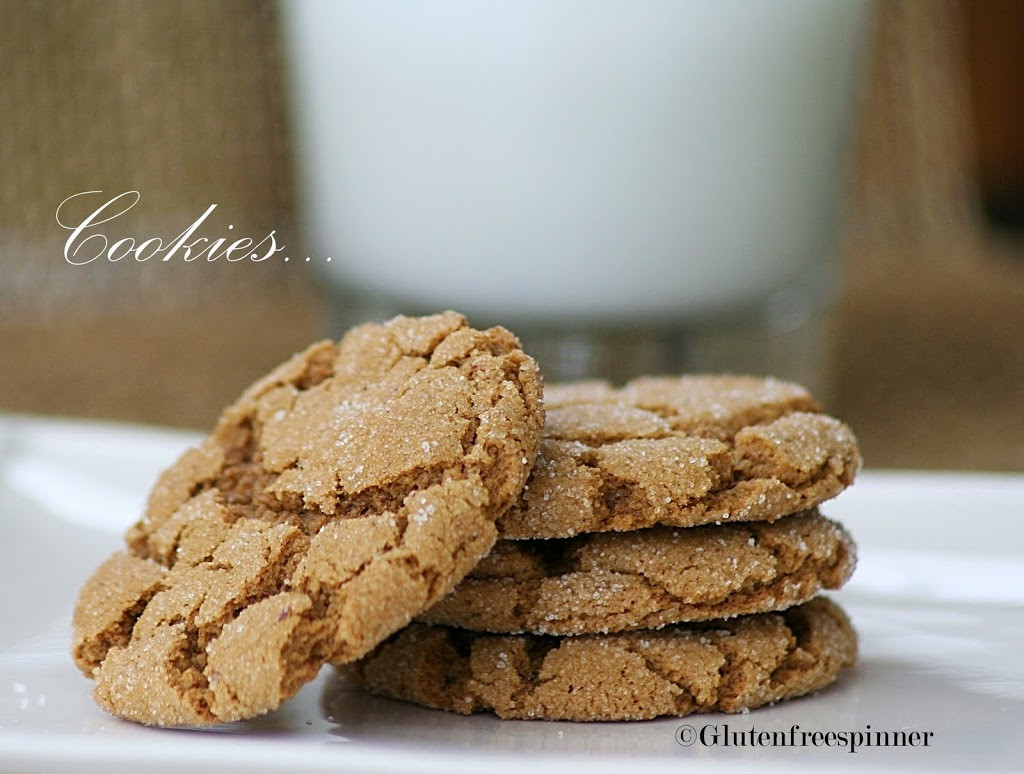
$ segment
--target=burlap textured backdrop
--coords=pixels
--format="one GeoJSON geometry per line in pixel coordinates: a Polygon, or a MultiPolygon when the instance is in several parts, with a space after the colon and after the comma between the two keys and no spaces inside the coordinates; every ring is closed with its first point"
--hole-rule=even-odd
{"type": "MultiPolygon", "coordinates": [[[[205,427],[248,380],[326,330],[323,299],[301,266],[272,264],[68,264],[61,255],[67,234],[54,220],[57,204],[76,191],[141,191],[140,203],[116,222],[119,234],[174,236],[214,202],[218,228],[261,235],[272,229],[299,252],[285,87],[274,3],[254,1],[143,3],[115,0],[50,2],[2,0],[0,15],[0,410],[112,418],[205,427]]],[[[858,429],[869,465],[1024,470],[1024,262],[1019,245],[995,238],[982,227],[975,203],[961,4],[949,1],[905,0],[881,4],[858,142],[855,180],[850,194],[845,287],[831,317],[830,408],[858,429]]]]}

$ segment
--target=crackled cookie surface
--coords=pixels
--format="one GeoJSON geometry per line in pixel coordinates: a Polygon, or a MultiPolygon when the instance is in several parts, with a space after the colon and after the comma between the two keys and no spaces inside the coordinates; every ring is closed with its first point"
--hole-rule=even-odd
{"type": "Polygon", "coordinates": [[[843,669],[856,663],[856,636],[844,612],[830,600],[819,598],[780,613],[768,613],[709,623],[672,626],[660,630],[561,637],[530,635],[492,635],[415,623],[382,645],[358,665],[366,688],[376,693],[462,714],[489,710],[504,718],[591,721],[641,719],[712,711],[735,712],[818,691],[832,683],[843,669]]]}
{"type": "Polygon", "coordinates": [[[498,520],[501,536],[511,539],[570,537],[585,532],[628,531],[656,525],[689,526],[726,521],[769,520],[807,509],[837,494],[851,483],[861,463],[855,436],[845,424],[823,413],[803,387],[769,378],[710,376],[644,377],[617,389],[596,381],[546,388],[547,421],[536,466],[520,500],[498,520]]]}
{"type": "Polygon", "coordinates": [[[73,655],[82,672],[96,680],[94,698],[112,713],[150,725],[198,725],[248,718],[279,706],[327,662],[342,663],[358,658],[452,588],[492,546],[497,535],[493,520],[518,496],[535,456],[543,419],[539,372],[512,335],[503,329],[474,331],[460,314],[446,314],[355,327],[337,344],[317,343],[254,384],[224,413],[212,435],[163,474],[153,490],[144,517],[127,533],[127,548],[108,559],[83,586],[74,614],[73,655]]]}
{"type": "Polygon", "coordinates": [[[499,542],[460,585],[417,619],[424,622],[457,626],[480,631],[568,635],[660,627],[672,623],[715,619],[779,610],[810,600],[823,588],[838,589],[848,580],[855,566],[855,544],[842,526],[810,511],[769,522],[710,525],[685,529],[660,527],[625,533],[598,533],[567,539],[499,542]]]}

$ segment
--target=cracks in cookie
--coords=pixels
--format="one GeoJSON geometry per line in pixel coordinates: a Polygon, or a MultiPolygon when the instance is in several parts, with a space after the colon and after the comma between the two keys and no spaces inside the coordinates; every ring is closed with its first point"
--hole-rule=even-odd
{"type": "MultiPolygon", "coordinates": [[[[823,588],[839,588],[853,571],[847,546],[849,539],[838,525],[814,514],[792,517],[779,527],[766,525],[711,527],[696,527],[693,537],[728,530],[738,535],[740,544],[757,547],[771,556],[771,574],[764,579],[748,573],[739,587],[729,589],[720,597],[703,599],[674,592],[650,568],[625,566],[614,560],[584,569],[577,551],[588,543],[586,538],[540,540],[517,543],[514,550],[540,562],[545,575],[519,579],[506,576],[473,579],[456,590],[422,619],[449,625],[463,625],[495,632],[515,628],[564,635],[658,627],[682,621],[706,620],[776,610],[807,601],[823,588]],[[619,594],[600,593],[605,602],[623,602],[623,609],[588,611],[568,584],[553,591],[551,583],[569,584],[569,575],[597,572],[609,574],[601,579],[602,588],[622,587],[619,594]],[[640,589],[650,597],[651,612],[636,611],[629,603],[645,598],[640,589]]],[[[671,575],[676,576],[698,566],[680,557],[671,559],[671,575]]]]}
{"type": "MultiPolygon", "coordinates": [[[[487,509],[495,519],[500,514],[495,510],[500,507],[504,509],[511,505],[508,496],[501,496],[505,492],[516,492],[524,488],[536,456],[536,447],[530,447],[520,435],[508,429],[499,442],[481,440],[481,430],[486,412],[476,409],[462,441],[464,459],[472,461],[468,467],[464,462],[461,473],[464,477],[477,476],[487,489],[488,499],[487,509]],[[480,475],[480,469],[484,466],[491,468],[487,476],[480,475]],[[518,460],[525,454],[521,468],[518,460]],[[480,449],[481,455],[474,454],[474,449],[480,449]]],[[[503,393],[503,386],[510,381],[514,386],[514,394],[521,398],[528,414],[532,413],[527,389],[521,374],[523,363],[511,363],[507,356],[500,361],[504,380],[496,385],[488,397],[491,411],[498,409],[507,398],[503,393]]]]}
{"type": "MultiPolygon", "coordinates": [[[[259,424],[250,417],[245,428],[248,432],[245,444],[234,444],[241,451],[230,458],[216,484],[225,493],[226,505],[238,515],[251,515],[243,511],[254,506],[260,511],[256,516],[275,521],[288,518],[309,535],[315,534],[325,523],[337,518],[354,518],[398,509],[405,494],[414,489],[424,489],[440,482],[445,471],[442,463],[422,471],[414,471],[402,479],[352,495],[338,494],[343,513],[331,515],[276,495],[264,494],[263,491],[276,475],[261,470],[259,447],[259,424]]],[[[326,368],[333,365],[333,353],[329,359],[325,353],[323,367],[315,378],[307,378],[311,368],[294,384],[314,386],[334,372],[326,368]]],[[[476,443],[481,419],[477,411],[461,442],[465,456],[476,443]]],[[[459,368],[479,355],[493,354],[477,347],[454,364],[459,368]]],[[[392,343],[400,348],[396,337],[385,329],[392,343]]],[[[429,350],[423,362],[424,368],[433,350],[429,350]]],[[[495,406],[499,398],[497,393],[491,397],[495,406]]],[[[522,384],[517,380],[518,389],[522,392],[522,384]]],[[[505,362],[506,373],[512,367],[505,362]]],[[[447,335],[437,346],[447,340],[447,335]]]]}
{"type": "Polygon", "coordinates": [[[470,685],[473,677],[470,668],[470,642],[453,631],[442,629],[431,629],[414,624],[392,636],[376,647],[368,657],[354,666],[364,688],[374,693],[409,700],[429,707],[469,714],[482,707],[472,693],[470,685]],[[388,683],[391,670],[398,672],[424,672],[430,676],[422,680],[405,681],[385,687],[377,682],[388,683]],[[425,637],[430,643],[429,650],[422,650],[421,637],[425,637]]]}
{"type": "Polygon", "coordinates": [[[813,638],[815,625],[812,619],[806,615],[806,609],[794,608],[783,612],[781,616],[791,638],[787,653],[770,675],[767,682],[774,691],[792,682],[794,675],[807,672],[809,666],[819,664],[819,657],[805,649],[813,638]]]}
{"type": "MultiPolygon", "coordinates": [[[[228,523],[232,523],[240,518],[251,518],[274,523],[287,522],[300,529],[308,536],[315,534],[331,517],[317,508],[307,506],[299,495],[290,496],[267,491],[269,487],[281,474],[268,471],[263,467],[260,440],[262,425],[253,417],[248,417],[239,427],[244,430],[244,444],[236,447],[213,484],[221,494],[221,501],[229,513],[228,523]]],[[[294,462],[287,469],[296,468],[298,463],[294,462]]]]}
{"type": "MultiPolygon", "coordinates": [[[[787,638],[786,651],[777,661],[775,667],[756,685],[761,693],[756,695],[758,702],[775,701],[819,689],[828,684],[839,670],[849,664],[839,659],[826,658],[826,654],[809,648],[817,636],[835,620],[836,608],[824,598],[818,598],[810,602],[772,615],[771,620],[781,624],[787,638]]],[[[740,667],[748,660],[738,651],[726,654],[729,658],[728,673],[733,676],[732,683],[736,683],[742,674],[740,667]]],[[[738,687],[732,685],[734,695],[724,696],[732,702],[720,707],[726,711],[735,711],[740,708],[735,702],[741,697],[738,687]]],[[[770,624],[768,619],[762,619],[755,624],[753,618],[739,619],[739,626],[753,625],[768,633],[770,624]]]]}
{"type": "MultiPolygon", "coordinates": [[[[197,620],[212,596],[208,593],[204,594],[187,613],[172,616],[160,622],[160,626],[181,627],[181,640],[167,661],[166,681],[178,694],[183,705],[188,706],[207,722],[216,722],[220,719],[210,710],[212,699],[210,680],[215,680],[218,676],[211,673],[209,680],[206,674],[208,648],[243,611],[278,592],[281,588],[284,575],[291,565],[288,561],[277,563],[271,561],[275,550],[286,556],[292,556],[304,550],[305,536],[293,534],[281,545],[276,547],[268,543],[259,564],[262,570],[254,577],[250,576],[224,600],[215,617],[203,622],[197,620]]],[[[218,561],[212,559],[189,566],[199,572],[207,572],[224,577],[224,582],[229,582],[229,574],[246,565],[237,565],[227,561],[218,561]]],[[[160,591],[173,591],[175,585],[171,582],[161,586],[160,591]]],[[[142,607],[148,606],[150,599],[142,607]]]]}
{"type": "Polygon", "coordinates": [[[184,643],[174,652],[169,655],[166,664],[165,676],[169,686],[177,693],[182,704],[189,706],[196,715],[208,722],[216,722],[217,718],[210,709],[210,697],[209,682],[203,671],[206,665],[206,655],[198,646],[199,635],[192,616],[192,621],[176,621],[172,626],[182,625],[183,631],[184,643]]]}
{"type": "MultiPolygon", "coordinates": [[[[687,525],[702,523],[701,516],[707,509],[704,503],[720,493],[728,492],[734,481],[724,476],[718,482],[718,486],[701,495],[683,499],[674,499],[670,502],[653,502],[642,483],[627,480],[608,471],[597,456],[596,448],[580,443],[586,450],[571,457],[576,468],[593,471],[597,478],[597,495],[584,501],[577,521],[573,523],[573,532],[598,532],[636,529],[660,523],[687,525]],[[657,516],[662,509],[668,512],[665,516],[657,516]]],[[[544,532],[544,524],[548,521],[542,513],[544,506],[524,497],[518,502],[506,531],[509,537],[522,538],[544,532]]],[[[560,527],[558,533],[548,537],[568,537],[560,527]]]]}
{"type": "Polygon", "coordinates": [[[427,588],[427,597],[432,598],[435,593],[435,585],[438,581],[438,573],[437,568],[424,566],[416,555],[406,554],[397,560],[399,565],[408,578],[417,585],[421,585],[427,588]]]}
{"type": "Polygon", "coordinates": [[[270,518],[275,518],[285,507],[278,499],[265,496],[264,491],[276,476],[263,468],[260,441],[262,426],[254,417],[248,417],[238,426],[244,442],[229,449],[222,470],[213,483],[221,494],[221,501],[230,515],[230,523],[242,517],[259,517],[259,511],[265,509],[270,511],[270,518]]]}
{"type": "MultiPolygon", "coordinates": [[[[497,636],[446,628],[418,628],[419,632],[442,632],[452,651],[444,652],[398,638],[395,659],[372,663],[380,682],[369,687],[381,693],[461,712],[456,702],[473,700],[472,709],[491,709],[503,718],[564,717],[580,720],[579,709],[566,710],[566,699],[587,690],[587,677],[580,683],[549,660],[553,650],[581,645],[580,665],[593,657],[608,665],[597,695],[583,693],[581,707],[606,700],[605,685],[618,686],[619,707],[602,709],[620,719],[721,711],[730,713],[819,690],[833,681],[841,669],[854,663],[854,635],[841,611],[825,598],[780,613],[744,617],[726,622],[713,621],[654,632],[638,632],[606,638],[595,636],[562,639],[546,636],[497,636]],[[471,664],[475,669],[467,685],[441,674],[441,690],[435,690],[434,664],[447,671],[452,662],[460,669],[471,664]],[[624,652],[637,659],[634,667],[621,664],[615,654],[624,652]],[[669,695],[652,688],[650,676],[662,681],[669,695]]],[[[599,709],[591,719],[612,719],[599,709]]]]}
{"type": "Polygon", "coordinates": [[[511,707],[521,707],[529,694],[537,690],[547,683],[557,679],[559,674],[541,680],[540,675],[549,654],[562,646],[562,642],[558,638],[544,635],[533,635],[526,638],[524,642],[526,659],[524,663],[518,659],[513,665],[520,683],[513,692],[510,702],[511,707]]]}
{"type": "Polygon", "coordinates": [[[640,658],[643,662],[646,669],[653,675],[679,690],[674,699],[674,703],[677,709],[685,714],[696,709],[705,709],[690,688],[684,684],[682,676],[667,668],[651,658],[649,650],[634,638],[624,638],[623,643],[628,652],[640,658]]]}
{"type": "Polygon", "coordinates": [[[685,525],[702,524],[702,516],[706,511],[705,501],[711,498],[720,491],[728,491],[728,485],[717,490],[713,489],[700,496],[693,496],[687,499],[678,498],[668,502],[653,503],[650,494],[641,483],[626,480],[607,471],[600,464],[588,462],[587,466],[597,471],[599,478],[600,508],[595,508],[592,501],[591,521],[587,523],[585,531],[601,532],[639,529],[660,523],[685,525]]]}
{"type": "Polygon", "coordinates": [[[529,541],[515,547],[540,561],[545,577],[559,576],[578,570],[578,558],[576,554],[579,548],[586,542],[586,537],[579,537],[529,541]]]}
{"type": "MultiPolygon", "coordinates": [[[[444,576],[435,568],[431,568],[431,574],[428,580],[428,608],[453,590],[456,584],[462,580],[444,576]]],[[[476,536],[471,540],[462,541],[452,553],[455,566],[470,568],[479,561],[486,552],[481,553],[478,543],[482,536],[476,536]],[[470,547],[475,549],[470,553],[470,547]]],[[[493,543],[492,537],[485,537],[484,540],[493,543]]]]}
{"type": "Polygon", "coordinates": [[[545,661],[550,653],[560,647],[562,643],[558,638],[552,636],[538,635],[528,640],[526,653],[528,657],[529,671],[523,676],[533,680],[539,676],[545,661]]]}
{"type": "MultiPolygon", "coordinates": [[[[769,455],[760,454],[756,447],[743,451],[735,441],[732,448],[733,466],[737,480],[748,481],[764,480],[777,482],[799,496],[816,495],[819,488],[825,487],[826,491],[814,499],[819,501],[839,491],[852,482],[861,462],[852,433],[845,425],[831,417],[817,412],[793,411],[769,421],[751,425],[749,429],[769,428],[776,423],[798,414],[808,416],[807,421],[818,423],[817,431],[824,432],[819,425],[825,424],[831,427],[826,439],[814,439],[814,443],[823,443],[828,451],[815,467],[808,469],[795,465],[793,470],[784,475],[785,464],[780,464],[769,455]]],[[[787,442],[799,447],[808,443],[802,436],[795,440],[784,436],[784,440],[772,439],[768,442],[777,447],[784,446],[787,442]]]]}
{"type": "MultiPolygon", "coordinates": [[[[205,593],[188,615],[160,623],[181,627],[181,636],[171,657],[164,662],[168,683],[179,693],[183,705],[191,706],[201,717],[216,723],[211,706],[215,706],[210,681],[221,678],[217,672],[204,673],[208,666],[207,650],[244,611],[288,588],[299,562],[308,554],[309,538],[329,521],[395,511],[400,535],[377,556],[371,557],[347,581],[354,579],[374,562],[392,561],[396,550],[405,543],[409,524],[404,502],[410,491],[425,489],[440,483],[446,476],[442,465],[418,471],[367,494],[340,498],[341,512],[329,515],[264,491],[278,474],[265,471],[260,448],[261,422],[244,408],[228,413],[212,437],[224,456],[218,474],[192,485],[188,493],[192,499],[214,488],[220,516],[229,527],[242,519],[292,525],[300,530],[289,546],[280,547],[280,556],[265,556],[255,577],[246,577],[238,589],[229,586],[212,610],[199,612],[212,597],[205,593]]],[[[313,675],[308,672],[334,656],[336,648],[326,615],[336,589],[311,596],[311,608],[298,616],[294,636],[290,635],[285,648],[288,663],[284,693],[290,693],[313,675]]],[[[251,399],[288,381],[299,391],[315,389],[333,374],[334,350],[331,346],[315,353],[299,376],[267,383],[250,395],[251,399]]],[[[187,565],[217,574],[229,574],[240,568],[216,554],[218,546],[208,549],[200,541],[201,548],[193,550],[187,565]],[[196,562],[196,555],[204,550],[205,556],[196,562]]],[[[404,567],[412,582],[426,586],[429,595],[439,595],[444,581],[437,567],[423,566],[417,557],[404,567]]],[[[138,622],[158,592],[173,589],[174,583],[158,587],[128,611],[124,627],[131,630],[121,636],[131,640],[138,622]]],[[[524,443],[513,433],[503,443],[495,442],[482,450],[488,464],[508,464],[509,448],[524,443]]],[[[528,394],[508,346],[493,346],[500,354],[504,375],[515,374],[514,383],[530,411],[528,394]]],[[[467,457],[481,442],[479,410],[462,442],[467,457]]],[[[236,691],[224,684],[218,703],[239,704],[241,700],[236,691]]],[[[169,552],[169,566],[178,564],[182,536],[179,531],[169,552]]],[[[490,396],[491,408],[500,407],[506,385],[500,384],[490,396]]],[[[456,557],[469,553],[472,541],[464,541],[453,551],[456,557]]],[[[467,360],[489,353],[476,347],[467,360]]],[[[473,380],[476,365],[464,366],[473,380]]]]}
{"type": "Polygon", "coordinates": [[[367,488],[353,494],[345,494],[339,490],[336,510],[333,515],[324,515],[324,522],[346,519],[362,518],[385,513],[398,513],[406,499],[412,494],[424,491],[443,482],[446,469],[442,462],[430,467],[419,468],[393,480],[387,484],[367,488]]]}
{"type": "Polygon", "coordinates": [[[736,711],[741,707],[737,703],[743,693],[742,682],[747,675],[746,665],[752,662],[748,656],[746,647],[727,647],[722,644],[730,639],[752,634],[745,629],[750,618],[740,618],[733,622],[708,622],[700,626],[705,633],[701,640],[702,644],[713,646],[723,660],[718,669],[718,678],[713,702],[707,703],[703,710],[708,711],[736,711]]]}
{"type": "Polygon", "coordinates": [[[296,378],[290,382],[300,393],[313,388],[335,375],[334,365],[337,354],[336,346],[332,345],[319,351],[306,363],[306,369],[296,378]]]}
{"type": "Polygon", "coordinates": [[[281,654],[283,679],[280,686],[281,695],[285,697],[291,696],[303,685],[315,676],[320,669],[332,656],[328,647],[329,633],[323,618],[317,618],[311,609],[299,616],[299,618],[285,648],[281,654]]]}
{"type": "Polygon", "coordinates": [[[771,553],[776,565],[776,576],[782,581],[788,580],[799,586],[813,585],[816,591],[822,587],[832,589],[839,588],[848,580],[854,569],[852,540],[842,526],[819,515],[813,511],[788,516],[788,524],[799,531],[798,550],[794,551],[786,542],[764,527],[752,528],[758,546],[771,553]],[[822,540],[826,544],[815,549],[811,544],[822,540]],[[816,534],[814,528],[817,524],[825,534],[816,534]]]}
{"type": "MultiPolygon", "coordinates": [[[[604,598],[606,603],[612,599],[624,603],[622,610],[592,612],[579,607],[575,598],[549,597],[544,605],[538,604],[544,590],[544,581],[537,579],[516,583],[507,588],[498,580],[475,580],[446,599],[442,608],[424,616],[423,620],[450,625],[465,625],[498,632],[510,627],[560,636],[655,628],[684,621],[707,620],[777,609],[787,603],[794,604],[808,600],[822,585],[813,573],[806,577],[785,576],[766,583],[735,590],[717,601],[693,601],[674,593],[651,576],[640,571],[610,570],[609,585],[631,579],[640,584],[650,596],[653,612],[637,614],[631,604],[639,598],[637,590],[623,586],[624,595],[604,598]],[[488,598],[492,594],[496,597],[490,606],[470,605],[463,602],[463,595],[488,598]],[[510,594],[516,597],[508,618],[500,615],[499,599],[507,599],[510,594]],[[765,594],[778,600],[769,607],[760,598],[765,594]]],[[[562,580],[556,576],[548,580],[562,580]]]]}
{"type": "Polygon", "coordinates": [[[821,413],[822,407],[817,402],[809,399],[790,400],[783,404],[765,404],[737,412],[731,417],[717,418],[713,421],[705,421],[681,428],[678,421],[682,417],[679,407],[662,403],[646,403],[638,400],[629,404],[656,414],[680,432],[693,436],[733,443],[737,434],[746,428],[768,425],[780,419],[795,413],[821,413]]]}
{"type": "MultiPolygon", "coordinates": [[[[258,502],[258,495],[270,477],[262,469],[258,442],[260,427],[253,417],[246,417],[233,426],[225,425],[218,426],[217,435],[221,437],[224,460],[217,475],[193,485],[189,492],[189,500],[193,499],[212,489],[216,489],[219,495],[218,502],[225,507],[225,523],[232,524],[240,518],[255,516],[251,511],[253,505],[258,502]]],[[[177,550],[181,536],[180,532],[166,551],[169,558],[166,566],[172,567],[176,564],[177,550]]],[[[154,553],[151,547],[145,544],[144,556],[149,557],[154,553]]],[[[152,528],[143,539],[147,543],[154,532],[152,528]]],[[[131,546],[139,553],[143,545],[135,546],[131,546]]],[[[260,506],[268,507],[270,503],[259,501],[260,506]]]]}
{"type": "Polygon", "coordinates": [[[72,655],[82,672],[88,676],[105,660],[110,650],[116,647],[120,648],[127,647],[133,635],[136,624],[153,598],[167,587],[161,582],[153,585],[142,594],[134,604],[125,609],[119,617],[102,632],[91,638],[76,641],[72,655]]]}
{"type": "Polygon", "coordinates": [[[471,657],[473,643],[479,637],[476,633],[466,630],[458,628],[445,628],[446,640],[451,646],[460,659],[469,660],[471,657]]]}
{"type": "Polygon", "coordinates": [[[833,475],[832,461],[836,458],[829,456],[817,469],[807,472],[798,480],[791,478],[787,481],[777,475],[769,475],[764,471],[754,472],[751,466],[745,465],[743,460],[734,461],[734,478],[736,483],[740,482],[757,484],[763,482],[767,487],[776,486],[783,490],[788,503],[799,508],[805,507],[805,503],[819,502],[839,492],[853,480],[833,475]]]}
{"type": "Polygon", "coordinates": [[[212,477],[197,482],[189,489],[187,499],[192,499],[203,493],[203,492],[212,487],[214,478],[212,477]]]}
{"type": "MultiPolygon", "coordinates": [[[[537,609],[537,602],[541,589],[540,582],[533,582],[508,590],[516,597],[512,609],[511,616],[513,621],[529,620],[531,613],[537,609]]],[[[472,621],[473,625],[489,631],[495,631],[501,626],[488,620],[486,612],[480,617],[474,616],[472,621]]],[[[448,604],[457,608],[457,599],[451,599],[448,604]]],[[[446,617],[442,616],[442,623],[455,623],[452,621],[448,621],[446,617]]],[[[515,626],[520,632],[525,628],[521,625],[515,626]]],[[[482,583],[491,583],[491,581],[483,581],[482,583]]]]}
{"type": "MultiPolygon", "coordinates": [[[[763,484],[763,491],[771,491],[783,512],[772,515],[784,515],[833,496],[850,484],[858,466],[856,450],[848,448],[841,433],[829,439],[824,461],[797,481],[787,481],[784,461],[765,459],[758,470],[756,463],[745,458],[737,447],[736,437],[741,430],[768,426],[795,413],[807,413],[806,400],[750,418],[725,437],[693,430],[678,430],[669,437],[714,439],[725,442],[728,448],[725,452],[731,460],[726,469],[717,470],[716,480],[709,490],[701,495],[669,503],[647,503],[645,508],[631,507],[632,503],[647,499],[642,484],[623,481],[605,469],[598,456],[598,449],[620,441],[606,441],[592,444],[578,441],[585,451],[570,454],[575,467],[595,471],[602,496],[598,503],[586,505],[572,523],[572,531],[605,531],[625,528],[615,523],[621,521],[632,529],[659,523],[690,526],[724,518],[760,518],[757,501],[730,510],[720,503],[728,503],[738,484],[763,484]],[[665,515],[659,517],[654,512],[659,507],[665,507],[665,515]]],[[[560,526],[551,534],[544,533],[544,525],[551,522],[542,515],[543,505],[523,496],[507,518],[504,530],[509,537],[521,538],[543,533],[548,537],[565,536],[566,526],[560,526]]],[[[675,411],[663,406],[660,412],[650,405],[636,402],[630,404],[657,413],[664,419],[671,419],[675,411]]],[[[824,421],[837,421],[815,412],[824,421]]]]}
{"type": "Polygon", "coordinates": [[[599,511],[594,515],[598,518],[595,526],[603,527],[616,518],[622,504],[631,502],[635,499],[638,486],[635,482],[629,482],[610,474],[594,465],[601,472],[600,485],[600,501],[603,506],[603,512],[599,511]]]}
{"type": "Polygon", "coordinates": [[[856,545],[850,535],[839,525],[835,525],[838,533],[836,537],[838,548],[833,561],[827,568],[830,575],[830,582],[826,588],[837,589],[847,582],[852,575],[857,565],[857,558],[856,545]]]}

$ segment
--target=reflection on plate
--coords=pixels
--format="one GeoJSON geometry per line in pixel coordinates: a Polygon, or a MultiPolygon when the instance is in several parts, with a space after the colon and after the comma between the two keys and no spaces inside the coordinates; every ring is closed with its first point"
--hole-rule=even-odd
{"type": "Polygon", "coordinates": [[[282,709],[252,721],[204,731],[148,729],[110,718],[91,703],[89,682],[78,673],[67,654],[70,612],[79,584],[120,541],[120,532],[138,515],[155,474],[196,438],[186,433],[104,424],[0,416],[0,770],[169,772],[196,765],[207,771],[404,771],[561,771],[575,762],[597,772],[644,766],[649,771],[767,767],[847,768],[1004,769],[1024,766],[1024,532],[1024,476],[864,472],[853,488],[822,509],[845,523],[860,543],[860,565],[850,584],[835,596],[852,616],[861,638],[861,663],[833,687],[817,695],[740,715],[716,715],[626,723],[568,723],[500,721],[490,716],[459,717],[366,695],[329,668],[282,709]],[[931,731],[928,747],[862,747],[854,754],[841,747],[678,745],[675,731],[682,724],[740,732],[777,732],[778,739],[789,739],[793,725],[806,732],[931,731]]]}

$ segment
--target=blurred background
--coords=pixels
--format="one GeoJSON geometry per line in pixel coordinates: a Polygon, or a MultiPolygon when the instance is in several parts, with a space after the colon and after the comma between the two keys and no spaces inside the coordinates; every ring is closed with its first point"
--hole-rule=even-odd
{"type": "MultiPolygon", "coordinates": [[[[0,411],[101,418],[205,429],[243,386],[298,348],[360,320],[367,304],[332,290],[306,264],[294,139],[297,135],[278,5],[241,0],[138,4],[129,0],[0,1],[0,411]],[[141,191],[139,203],[118,219],[111,233],[174,237],[216,203],[207,223],[214,234],[262,238],[272,229],[291,261],[67,263],[63,254],[68,234],[54,219],[58,204],[79,191],[141,191]]],[[[870,467],[1024,470],[1024,46],[1024,11],[1015,0],[895,0],[878,4],[864,50],[844,205],[839,283],[826,306],[799,330],[719,332],[690,349],[681,367],[760,371],[810,381],[830,411],[854,426],[870,467]]],[[[623,329],[616,345],[624,353],[643,350],[648,329],[623,329]]]]}

